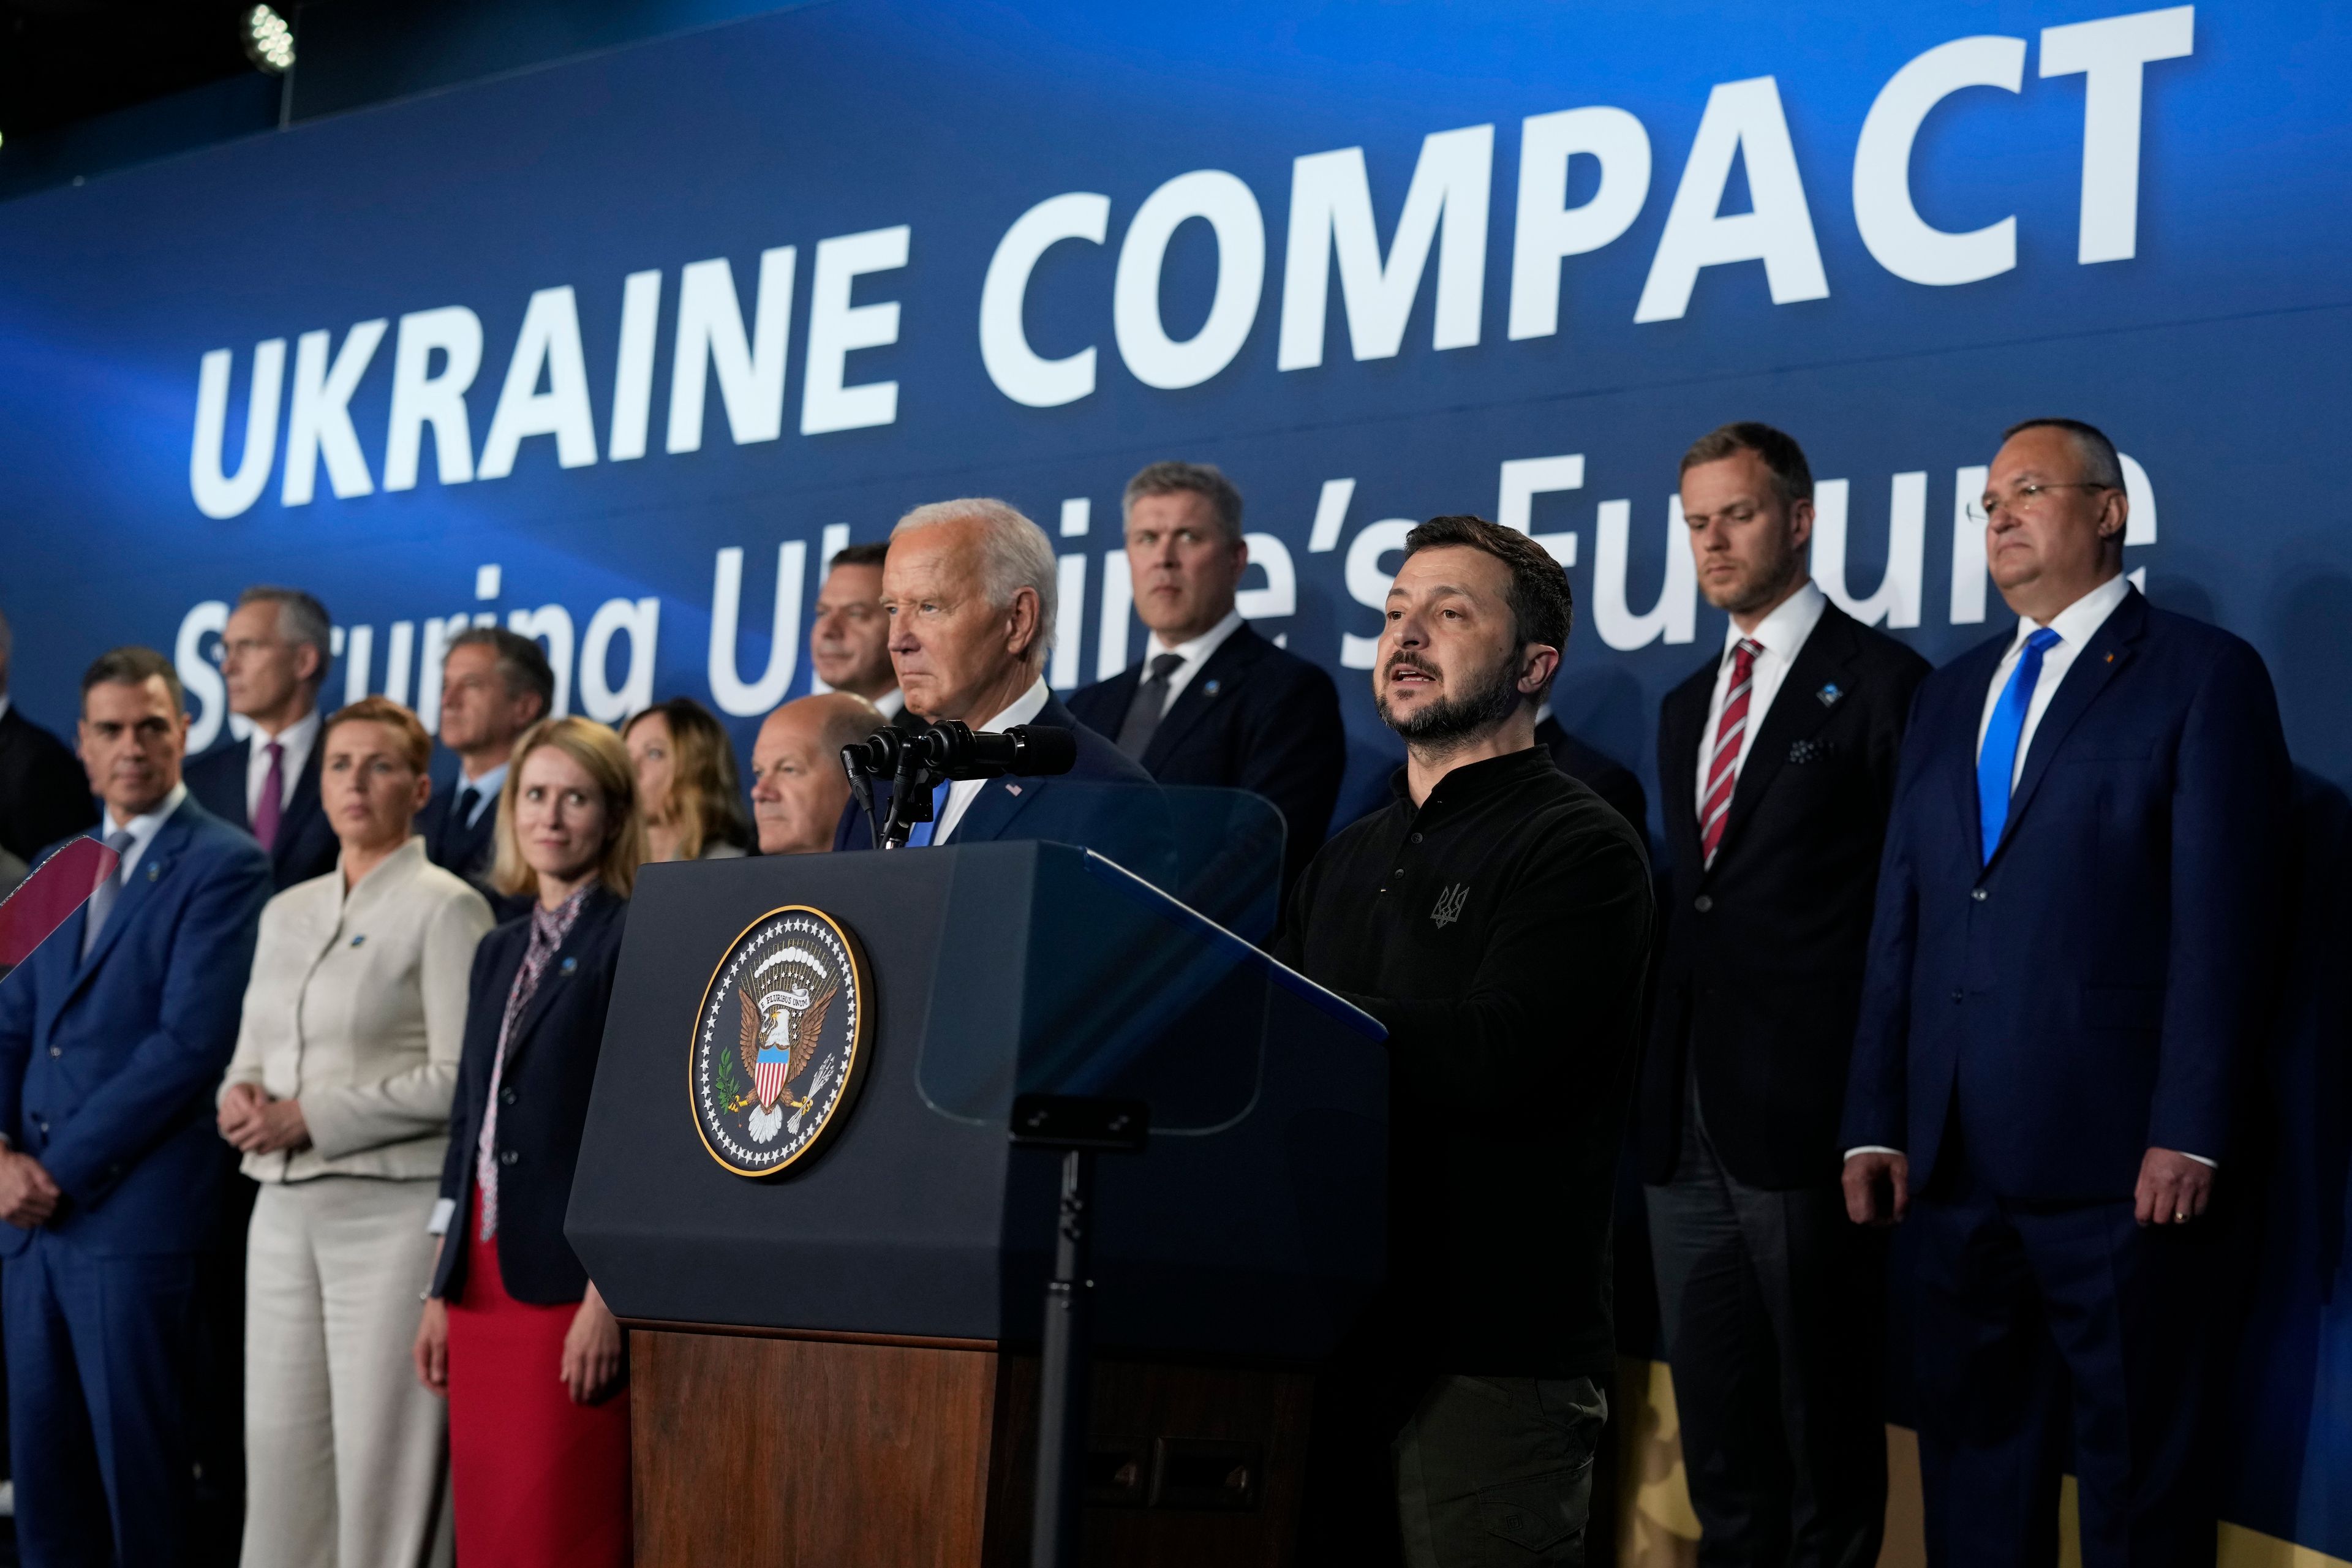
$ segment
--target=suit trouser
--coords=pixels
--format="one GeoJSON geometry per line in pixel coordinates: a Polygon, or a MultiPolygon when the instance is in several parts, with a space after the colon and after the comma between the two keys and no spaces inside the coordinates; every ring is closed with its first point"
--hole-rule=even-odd
{"type": "Polygon", "coordinates": [[[248,1239],[246,1373],[247,1508],[241,1568],[413,1568],[452,1561],[446,1407],[417,1383],[411,1360],[422,1289],[431,1273],[435,1240],[425,1230],[437,1186],[434,1182],[330,1177],[292,1184],[264,1184],[256,1201],[248,1239]]]}
{"type": "Polygon", "coordinates": [[[2122,1564],[2211,1564],[2217,1547],[2203,1429],[2209,1323],[2221,1251],[2211,1218],[2183,1226],[2139,1227],[2130,1200],[2043,1205],[1998,1198],[1972,1177],[1944,1183],[1941,1174],[1913,1205],[1907,1224],[1917,1232],[1916,1391],[1928,1553],[1937,1568],[2054,1564],[2058,1557],[2058,1503],[2070,1426],[2073,1467],[2079,1479],[2082,1560],[2086,1568],[2122,1564]]]}
{"type": "Polygon", "coordinates": [[[1691,1500],[1702,1527],[1697,1560],[1704,1565],[1791,1564],[1870,1568],[1879,1554],[1885,1509],[1885,1437],[1881,1407],[1883,1284],[1874,1240],[1851,1225],[1835,1184],[1780,1192],[1744,1185],[1721,1167],[1692,1092],[1686,1097],[1680,1159],[1670,1184],[1644,1187],[1660,1301],[1691,1500]]]}
{"type": "Polygon", "coordinates": [[[190,1255],[111,1256],[91,1254],[45,1229],[35,1230],[26,1249],[1,1266],[18,1550],[25,1568],[105,1568],[116,1562],[142,1568],[171,1568],[185,1560],[192,1464],[186,1394],[195,1346],[193,1307],[196,1263],[190,1255]]]}

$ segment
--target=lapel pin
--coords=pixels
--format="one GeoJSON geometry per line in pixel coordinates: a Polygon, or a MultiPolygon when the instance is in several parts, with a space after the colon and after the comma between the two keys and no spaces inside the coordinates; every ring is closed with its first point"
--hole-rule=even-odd
{"type": "Polygon", "coordinates": [[[1008,783],[1005,787],[1009,794],[1017,796],[1023,793],[1023,786],[1017,784],[1008,783]]]}
{"type": "Polygon", "coordinates": [[[578,960],[576,956],[565,956],[559,966],[560,973],[567,975],[575,972],[578,966],[578,960]]]}
{"type": "Polygon", "coordinates": [[[1825,708],[1832,707],[1845,695],[1834,682],[1823,686],[1816,694],[1817,698],[1825,708]]]}
{"type": "Polygon", "coordinates": [[[349,946],[355,949],[362,946],[366,939],[365,933],[356,934],[351,939],[349,946]]]}
{"type": "Polygon", "coordinates": [[[1221,689],[1221,680],[1213,679],[1206,682],[1203,689],[1204,695],[1210,697],[1215,696],[1221,689]]]}
{"type": "Polygon", "coordinates": [[[162,871],[161,866],[157,864],[151,864],[148,868],[147,879],[151,883],[159,880],[162,871]]]}
{"type": "Polygon", "coordinates": [[[2113,664],[2115,658],[2114,653],[2110,652],[2105,656],[2105,663],[2113,664]]]}

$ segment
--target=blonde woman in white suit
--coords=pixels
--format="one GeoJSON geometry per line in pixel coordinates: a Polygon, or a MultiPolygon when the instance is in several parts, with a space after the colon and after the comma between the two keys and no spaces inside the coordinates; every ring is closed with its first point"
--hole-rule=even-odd
{"type": "Polygon", "coordinates": [[[444,1406],[416,1384],[408,1362],[419,1293],[431,1274],[435,1245],[427,1229],[444,1160],[474,951],[493,918],[479,892],[430,861],[409,823],[429,796],[429,740],[413,712],[383,698],[366,698],[329,718],[320,736],[322,805],[341,844],[337,870],[282,891],[265,908],[236,1049],[218,1098],[221,1134],[243,1152],[243,1173],[261,1184],[248,1235],[246,1386],[247,1506],[241,1568],[415,1568],[453,1561],[444,1406]]]}

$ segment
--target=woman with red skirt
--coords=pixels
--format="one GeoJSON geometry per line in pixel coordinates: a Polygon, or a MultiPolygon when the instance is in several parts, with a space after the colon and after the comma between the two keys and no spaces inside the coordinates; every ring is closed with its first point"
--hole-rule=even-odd
{"type": "Polygon", "coordinates": [[[451,1138],[435,1222],[446,1227],[415,1349],[420,1379],[447,1399],[457,1560],[491,1568],[625,1568],[632,1557],[630,1445],[625,1335],[562,1233],[630,893],[645,853],[629,755],[612,731],[580,718],[544,721],[521,737],[499,799],[495,882],[500,891],[534,898],[529,914],[495,929],[478,948],[451,1138]]]}

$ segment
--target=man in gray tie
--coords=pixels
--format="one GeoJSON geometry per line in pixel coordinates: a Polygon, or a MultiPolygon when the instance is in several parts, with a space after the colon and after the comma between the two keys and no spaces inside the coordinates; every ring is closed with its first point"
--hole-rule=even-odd
{"type": "Polygon", "coordinates": [[[1071,695],[1069,707],[1081,721],[1110,737],[1160,784],[1249,790],[1269,800],[1283,818],[1286,845],[1284,892],[1323,843],[1346,763],[1345,740],[1335,686],[1327,672],[1253,630],[1237,609],[1239,585],[1250,562],[1250,545],[1242,527],[1243,500],[1234,484],[1214,466],[1171,461],[1151,464],[1129,480],[1123,500],[1126,549],[1137,614],[1150,630],[1143,664],[1071,695]]]}

